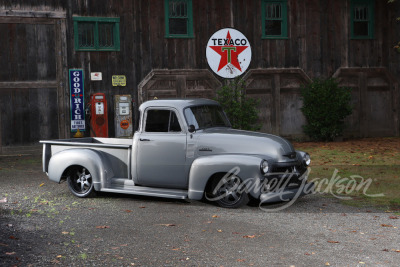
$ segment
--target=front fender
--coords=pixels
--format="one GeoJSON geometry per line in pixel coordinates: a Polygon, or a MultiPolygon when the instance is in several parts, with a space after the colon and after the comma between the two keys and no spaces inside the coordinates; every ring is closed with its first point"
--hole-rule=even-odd
{"type": "Polygon", "coordinates": [[[50,158],[48,172],[48,176],[50,180],[59,183],[66,169],[71,166],[75,165],[79,165],[84,167],[91,173],[94,185],[95,190],[100,191],[101,187],[105,187],[107,179],[113,177],[114,175],[109,161],[103,152],[97,151],[90,149],[68,149],[62,151],[55,154],[50,158]]]}
{"type": "Polygon", "coordinates": [[[214,155],[197,158],[192,164],[189,175],[189,191],[188,195],[189,199],[199,200],[202,199],[207,183],[212,176],[217,173],[236,173],[238,169],[237,175],[245,182],[250,179],[261,179],[262,175],[260,169],[260,165],[263,159],[260,157],[248,155],[233,155],[226,154],[222,155],[214,155]]]}

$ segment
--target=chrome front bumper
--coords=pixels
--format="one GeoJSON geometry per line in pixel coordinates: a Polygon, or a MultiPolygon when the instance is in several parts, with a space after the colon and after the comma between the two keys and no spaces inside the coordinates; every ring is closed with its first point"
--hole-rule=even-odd
{"type": "Polygon", "coordinates": [[[311,182],[312,183],[306,183],[294,188],[285,188],[279,189],[275,191],[270,192],[261,194],[260,198],[260,202],[263,204],[267,203],[286,202],[299,197],[309,194],[313,193],[314,191],[315,184],[311,182]]]}

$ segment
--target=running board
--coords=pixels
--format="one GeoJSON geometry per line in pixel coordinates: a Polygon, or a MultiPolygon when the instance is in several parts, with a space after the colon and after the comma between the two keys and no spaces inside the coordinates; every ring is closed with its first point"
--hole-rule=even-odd
{"type": "Polygon", "coordinates": [[[112,188],[103,188],[99,191],[103,192],[118,193],[137,195],[148,196],[149,196],[165,198],[182,199],[187,199],[188,197],[188,191],[186,190],[170,189],[156,188],[137,186],[124,186],[126,187],[112,188]]]}

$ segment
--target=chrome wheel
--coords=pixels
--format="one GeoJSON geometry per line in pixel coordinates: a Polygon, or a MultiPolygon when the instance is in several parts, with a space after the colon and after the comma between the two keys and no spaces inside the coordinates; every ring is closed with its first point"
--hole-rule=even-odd
{"type": "Polygon", "coordinates": [[[77,166],[72,168],[69,172],[67,179],[69,188],[72,193],[76,196],[81,197],[86,197],[90,195],[94,192],[93,180],[91,175],[89,171],[85,168],[81,166],[77,166]]]}
{"type": "Polygon", "coordinates": [[[215,179],[213,183],[212,190],[211,194],[219,206],[226,208],[237,208],[248,203],[249,200],[248,195],[240,178],[236,176],[232,175],[230,176],[225,176],[219,179],[215,179]]]}

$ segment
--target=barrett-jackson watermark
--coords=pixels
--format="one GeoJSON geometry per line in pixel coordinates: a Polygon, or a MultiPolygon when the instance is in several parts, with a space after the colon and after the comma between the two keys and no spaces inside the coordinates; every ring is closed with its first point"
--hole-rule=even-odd
{"type": "Polygon", "coordinates": [[[376,194],[368,194],[367,192],[373,180],[372,178],[365,179],[359,175],[352,175],[348,177],[340,177],[339,172],[336,168],[330,178],[315,178],[310,181],[307,180],[312,168],[308,168],[301,176],[297,171],[281,173],[271,173],[263,179],[257,178],[253,178],[245,179],[242,183],[238,176],[240,172],[240,167],[234,167],[225,175],[213,189],[211,197],[206,195],[206,198],[210,201],[216,201],[224,198],[232,194],[252,193],[255,195],[260,195],[260,201],[259,208],[265,211],[278,211],[290,207],[299,197],[309,194],[330,194],[335,197],[342,200],[348,200],[352,199],[349,194],[362,192],[362,194],[368,197],[383,197],[384,193],[376,194]],[[276,203],[281,202],[280,207],[263,205],[267,203],[276,203]]]}

